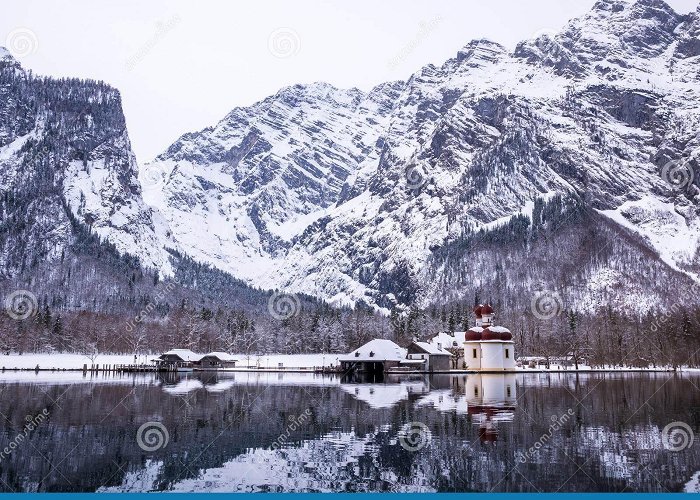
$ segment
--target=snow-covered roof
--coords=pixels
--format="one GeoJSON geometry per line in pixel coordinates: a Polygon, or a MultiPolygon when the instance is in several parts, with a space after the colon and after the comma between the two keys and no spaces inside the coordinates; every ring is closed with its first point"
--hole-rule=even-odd
{"type": "Polygon", "coordinates": [[[454,335],[447,332],[441,332],[432,338],[429,343],[434,345],[441,344],[442,348],[446,348],[461,347],[465,341],[465,334],[464,330],[459,332],[454,332],[454,335]]]}
{"type": "Polygon", "coordinates": [[[491,326],[487,328],[492,332],[499,333],[510,333],[510,330],[504,327],[500,326],[491,326]]]}
{"type": "Polygon", "coordinates": [[[214,351],[209,353],[202,356],[202,358],[207,357],[214,357],[220,360],[221,361],[238,361],[237,358],[236,358],[229,354],[225,352],[214,351]]]}
{"type": "Polygon", "coordinates": [[[348,354],[339,358],[340,361],[402,361],[406,356],[406,350],[402,348],[392,341],[385,339],[374,339],[348,354]]]}
{"type": "Polygon", "coordinates": [[[198,361],[204,356],[196,353],[188,349],[173,349],[166,352],[160,357],[167,355],[174,355],[180,357],[184,361],[198,361]]]}
{"type": "MultiPolygon", "coordinates": [[[[418,342],[413,343],[422,349],[429,354],[434,355],[450,355],[452,354],[441,347],[438,346],[438,343],[418,342]]],[[[451,345],[447,347],[451,347],[451,345]]]]}

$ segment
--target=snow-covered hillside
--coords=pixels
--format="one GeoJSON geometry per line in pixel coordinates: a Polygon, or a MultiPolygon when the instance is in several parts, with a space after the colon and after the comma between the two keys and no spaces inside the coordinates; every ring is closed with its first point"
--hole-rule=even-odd
{"type": "Polygon", "coordinates": [[[251,106],[234,109],[216,125],[181,137],[156,159],[139,168],[131,149],[118,91],[100,82],[38,78],[23,70],[7,51],[0,51],[0,184],[3,193],[0,264],[10,274],[42,261],[62,258],[69,242],[77,243],[77,226],[85,227],[166,276],[171,270],[167,248],[212,265],[256,286],[310,294],[338,303],[364,302],[387,310],[409,304],[425,305],[479,295],[515,309],[528,302],[530,289],[560,290],[568,304],[589,309],[610,301],[640,311],[672,299],[668,290],[681,290],[700,275],[700,171],[700,11],[679,15],[661,0],[599,0],[588,14],[573,20],[559,32],[519,43],[513,53],[489,40],[472,40],[442,65],[426,65],[404,82],[387,82],[367,92],[319,83],[290,86],[251,106]]]}
{"type": "MultiPolygon", "coordinates": [[[[256,285],[309,293],[340,302],[364,301],[390,308],[394,302],[431,302],[454,285],[448,279],[438,286],[434,283],[443,263],[436,261],[434,251],[481,229],[494,229],[518,214],[531,216],[533,205],[559,195],[566,202],[575,200],[639,236],[639,245],[655,249],[670,269],[698,274],[698,226],[700,131],[700,10],[684,17],[660,0],[600,0],[587,15],[573,20],[556,35],[545,35],[519,44],[513,53],[488,40],[473,40],[441,66],[427,65],[405,82],[386,83],[366,94],[356,89],[345,91],[320,83],[290,87],[248,108],[237,108],[214,127],[183,136],[140,173],[146,200],[161,212],[170,244],[256,285]],[[399,297],[408,280],[417,289],[411,297],[399,297]]],[[[592,267],[589,277],[602,272],[592,267]]]]}
{"type": "Polygon", "coordinates": [[[167,271],[169,266],[162,240],[156,235],[151,208],[144,203],[137,177],[137,165],[130,143],[118,91],[101,82],[72,79],[57,80],[35,76],[23,69],[5,49],[0,52],[0,190],[4,195],[1,218],[4,236],[0,241],[0,263],[5,271],[12,274],[40,261],[62,258],[68,244],[74,240],[74,222],[89,226],[96,235],[113,243],[120,252],[139,256],[143,265],[167,271]]]}

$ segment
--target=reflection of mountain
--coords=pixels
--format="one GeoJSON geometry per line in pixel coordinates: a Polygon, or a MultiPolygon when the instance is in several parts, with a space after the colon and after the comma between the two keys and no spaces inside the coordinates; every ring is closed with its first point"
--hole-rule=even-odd
{"type": "MultiPolygon", "coordinates": [[[[380,448],[376,443],[387,440],[390,434],[387,428],[378,429],[361,437],[352,432],[338,432],[326,435],[319,439],[303,442],[299,447],[287,447],[282,450],[252,449],[217,467],[206,470],[196,478],[187,478],[172,484],[170,490],[176,492],[202,492],[314,491],[319,492],[388,490],[395,491],[435,491],[424,476],[415,478],[412,484],[401,484],[401,479],[390,469],[359,479],[353,471],[366,468],[367,457],[376,456],[380,448]]],[[[143,491],[157,488],[157,477],[163,473],[163,462],[150,464],[138,474],[129,474],[122,485],[102,490],[108,492],[143,491]],[[144,484],[145,480],[151,480],[150,484],[144,484]]]]}
{"type": "MultiPolygon", "coordinates": [[[[127,377],[90,384],[36,386],[24,383],[0,383],[0,411],[10,420],[0,424],[0,449],[4,448],[24,424],[26,415],[36,415],[46,407],[52,416],[28,436],[26,443],[3,461],[0,470],[0,490],[93,491],[101,487],[116,490],[194,490],[326,491],[346,488],[358,491],[554,491],[567,481],[563,491],[639,491],[680,490],[700,464],[700,449],[696,446],[671,454],[660,445],[660,430],[671,421],[685,421],[698,433],[699,422],[692,409],[698,406],[698,396],[689,380],[667,374],[571,375],[566,383],[549,383],[547,378],[517,374],[517,409],[511,411],[494,396],[505,386],[471,376],[426,378],[425,391],[408,392],[406,384],[390,384],[410,394],[390,407],[372,407],[368,401],[329,381],[327,385],[301,385],[297,374],[293,384],[262,384],[251,378],[247,383],[235,374],[235,383],[224,391],[212,392],[208,388],[221,388],[232,379],[215,376],[197,379],[203,386],[186,393],[188,404],[183,415],[183,398],[166,392],[156,378],[127,377]],[[148,453],[139,448],[134,437],[141,424],[150,421],[162,422],[171,434],[167,447],[148,453]],[[427,447],[410,453],[396,439],[403,426],[410,422],[424,422],[433,437],[427,447]],[[517,463],[521,453],[537,443],[550,425],[552,415],[563,415],[571,407],[575,415],[524,463],[517,463]],[[487,421],[499,432],[496,442],[484,442],[482,425],[488,414],[484,407],[500,413],[487,421]],[[289,430],[289,422],[308,410],[310,417],[290,433],[279,450],[271,445],[289,430]],[[480,388],[479,401],[466,393],[480,388]],[[450,409],[451,401],[459,401],[459,408],[450,409]],[[52,465],[33,450],[40,450],[52,465]]],[[[320,383],[315,376],[307,375],[309,382],[320,383]]]]}

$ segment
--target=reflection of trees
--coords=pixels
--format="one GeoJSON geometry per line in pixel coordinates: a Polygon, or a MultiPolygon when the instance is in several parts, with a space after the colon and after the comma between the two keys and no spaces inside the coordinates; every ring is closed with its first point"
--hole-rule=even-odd
{"type": "MultiPolygon", "coordinates": [[[[237,459],[246,460],[254,450],[267,449],[287,429],[291,417],[297,417],[308,408],[312,415],[287,438],[288,449],[264,452],[280,458],[277,474],[291,474],[302,488],[395,491],[439,490],[444,491],[553,491],[571,476],[563,491],[629,490],[658,491],[662,486],[674,491],[695,472],[700,454],[696,446],[674,454],[661,449],[659,430],[673,420],[685,421],[696,430],[700,427],[700,414],[688,409],[698,407],[694,386],[681,378],[664,384],[670,375],[534,375],[518,378],[518,400],[513,422],[498,422],[498,441],[480,442],[478,422],[464,410],[438,412],[431,405],[415,405],[421,396],[411,396],[391,408],[373,409],[336,386],[235,385],[223,392],[213,393],[205,389],[224,377],[208,374],[200,380],[205,386],[189,393],[186,417],[180,396],[166,393],[149,378],[122,378],[118,383],[44,386],[21,384],[4,384],[0,409],[9,419],[0,436],[1,448],[24,426],[24,419],[48,406],[51,416],[31,434],[26,443],[3,461],[0,473],[4,490],[91,491],[101,486],[121,486],[127,472],[141,471],[149,458],[162,463],[155,487],[167,490],[185,479],[195,480],[201,473],[237,459]],[[162,421],[171,434],[168,447],[152,453],[144,453],[135,442],[136,429],[145,421],[162,421]],[[416,453],[405,450],[397,442],[397,433],[403,424],[413,421],[425,422],[433,433],[430,445],[416,453]],[[573,407],[574,417],[525,463],[517,464],[518,454],[537,442],[550,425],[552,415],[560,416],[573,407]],[[57,466],[53,468],[35,450],[39,450],[57,466]]],[[[455,397],[463,396],[464,376],[434,384],[453,392],[455,397]]],[[[174,385],[175,381],[163,380],[162,384],[174,385]]]]}

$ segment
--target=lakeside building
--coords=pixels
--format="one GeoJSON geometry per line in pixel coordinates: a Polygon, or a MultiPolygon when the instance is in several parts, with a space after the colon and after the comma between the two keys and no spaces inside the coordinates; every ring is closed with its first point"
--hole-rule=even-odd
{"type": "Polygon", "coordinates": [[[446,371],[450,370],[450,360],[453,354],[442,348],[442,344],[436,344],[425,342],[412,342],[407,349],[407,359],[422,362],[416,367],[421,371],[429,372],[446,371]]]}
{"type": "Polygon", "coordinates": [[[406,361],[406,350],[390,340],[382,339],[374,339],[356,349],[347,355],[339,357],[342,370],[346,372],[375,373],[382,373],[392,369],[398,368],[402,363],[406,361]]]}
{"type": "Polygon", "coordinates": [[[426,342],[413,342],[405,349],[401,347],[392,341],[384,339],[374,339],[356,349],[347,355],[339,357],[343,372],[372,373],[383,373],[393,371],[413,371],[426,372],[449,371],[451,353],[437,345],[426,342]]]}
{"type": "Polygon", "coordinates": [[[166,371],[192,371],[196,369],[202,369],[211,370],[223,368],[234,368],[237,359],[225,352],[213,352],[206,354],[199,354],[187,349],[172,349],[162,354],[156,359],[153,360],[158,370],[166,371]]]}
{"type": "Polygon", "coordinates": [[[492,372],[515,371],[516,367],[514,344],[510,330],[504,327],[493,325],[494,311],[490,305],[479,305],[473,310],[476,317],[476,325],[465,332],[464,351],[465,369],[483,372],[492,372]]]}
{"type": "Polygon", "coordinates": [[[215,351],[204,355],[197,364],[198,368],[203,369],[211,369],[234,368],[238,360],[228,353],[215,351]]]}

